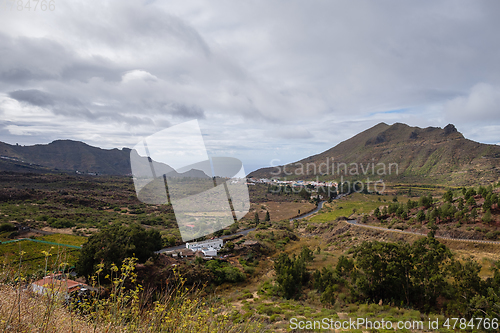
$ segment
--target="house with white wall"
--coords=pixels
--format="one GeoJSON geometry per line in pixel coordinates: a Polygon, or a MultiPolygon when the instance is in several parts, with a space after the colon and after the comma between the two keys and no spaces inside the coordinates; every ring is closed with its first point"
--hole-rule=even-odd
{"type": "Polygon", "coordinates": [[[186,248],[190,249],[194,251],[206,249],[211,248],[216,250],[220,250],[223,246],[223,240],[219,238],[214,238],[216,239],[207,240],[199,242],[190,242],[186,243],[186,248]]]}

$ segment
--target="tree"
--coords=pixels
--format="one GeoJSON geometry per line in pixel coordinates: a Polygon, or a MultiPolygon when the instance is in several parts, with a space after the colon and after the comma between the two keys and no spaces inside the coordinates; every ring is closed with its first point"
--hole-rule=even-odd
{"type": "Polygon", "coordinates": [[[436,232],[438,228],[435,224],[434,222],[430,221],[428,225],[429,230],[428,234],[428,238],[430,238],[434,239],[435,237],[436,232]]]}
{"type": "Polygon", "coordinates": [[[465,260],[463,264],[459,261],[453,260],[450,265],[450,272],[454,279],[454,285],[456,296],[457,298],[463,300],[460,302],[462,309],[462,313],[468,311],[467,307],[472,298],[481,292],[481,286],[482,282],[479,273],[481,270],[481,265],[469,257],[465,260]]]}
{"type": "Polygon", "coordinates": [[[299,297],[303,284],[307,281],[308,277],[305,262],[302,258],[289,258],[287,254],[281,253],[274,265],[276,276],[276,282],[278,285],[278,290],[282,295],[284,297],[288,299],[299,297]]]}
{"type": "Polygon", "coordinates": [[[259,216],[257,212],[255,212],[254,217],[254,223],[256,226],[260,223],[259,216]]]}
{"type": "Polygon", "coordinates": [[[378,220],[381,216],[381,213],[379,207],[377,207],[374,211],[374,215],[378,220]]]}
{"type": "Polygon", "coordinates": [[[103,274],[105,277],[113,263],[119,267],[125,258],[133,257],[137,258],[139,263],[145,262],[149,258],[157,251],[162,248],[162,241],[160,233],[154,229],[147,230],[138,224],[133,224],[129,226],[123,226],[114,224],[92,235],[83,246],[76,266],[77,273],[87,279],[96,272],[98,264],[103,264],[103,274]]]}
{"type": "Polygon", "coordinates": [[[450,188],[450,190],[449,190],[443,195],[443,199],[446,201],[451,203],[453,200],[453,193],[450,188]]]}
{"type": "Polygon", "coordinates": [[[306,246],[303,246],[303,247],[299,256],[299,260],[300,259],[306,262],[313,261],[314,258],[313,251],[306,246]]]}
{"type": "Polygon", "coordinates": [[[408,304],[410,301],[410,271],[412,266],[409,254],[409,244],[405,243],[388,243],[373,241],[371,242],[364,242],[360,245],[354,248],[353,252],[358,272],[354,274],[355,278],[353,284],[361,292],[362,297],[373,300],[378,299],[390,299],[402,301],[408,304]]]}
{"type": "Polygon", "coordinates": [[[491,212],[490,210],[487,210],[484,215],[483,214],[482,221],[485,223],[490,223],[492,221],[491,212]]]}
{"type": "Polygon", "coordinates": [[[411,250],[413,259],[412,263],[414,272],[412,274],[412,282],[414,286],[414,290],[416,297],[416,302],[422,307],[427,310],[435,305],[438,297],[446,287],[447,283],[445,277],[447,266],[447,261],[452,258],[452,252],[443,244],[442,244],[433,237],[428,237],[418,240],[414,243],[411,250]]]}
{"type": "Polygon", "coordinates": [[[491,197],[491,204],[493,205],[498,203],[498,199],[499,199],[497,194],[495,193],[493,193],[491,197]]]}
{"type": "Polygon", "coordinates": [[[467,201],[467,205],[470,207],[475,207],[476,203],[476,202],[473,196],[472,196],[468,198],[467,201]]]}
{"type": "Polygon", "coordinates": [[[481,185],[478,190],[477,193],[483,197],[487,196],[486,195],[486,188],[485,188],[481,185]]]}
{"type": "Polygon", "coordinates": [[[270,221],[270,216],[269,211],[266,211],[265,219],[265,223],[266,222],[270,221]]]}
{"type": "Polygon", "coordinates": [[[476,208],[474,208],[471,210],[470,217],[471,217],[473,222],[475,222],[478,215],[477,212],[476,208]]]}
{"type": "Polygon", "coordinates": [[[421,222],[425,220],[425,213],[421,210],[419,210],[416,216],[418,221],[421,222]]]}
{"type": "Polygon", "coordinates": [[[422,206],[427,209],[432,206],[432,202],[433,200],[431,195],[427,196],[423,195],[423,196],[419,198],[418,206],[422,206]]]}
{"type": "Polygon", "coordinates": [[[459,210],[463,210],[464,208],[464,200],[463,198],[459,198],[458,201],[458,208],[459,210]]]}
{"type": "Polygon", "coordinates": [[[450,220],[449,219],[453,218],[453,217],[457,210],[455,206],[452,204],[448,202],[447,202],[441,206],[441,218],[450,220]]]}
{"type": "Polygon", "coordinates": [[[483,211],[487,211],[491,209],[492,204],[491,197],[492,197],[489,193],[486,197],[482,207],[483,207],[483,211]]]}
{"type": "Polygon", "coordinates": [[[418,203],[417,202],[410,199],[408,199],[407,206],[409,210],[410,208],[410,210],[417,207],[418,205],[418,203]]]}
{"type": "Polygon", "coordinates": [[[476,194],[476,190],[475,192],[474,188],[470,188],[466,193],[464,197],[466,201],[467,200],[471,197],[475,196],[476,194]]]}

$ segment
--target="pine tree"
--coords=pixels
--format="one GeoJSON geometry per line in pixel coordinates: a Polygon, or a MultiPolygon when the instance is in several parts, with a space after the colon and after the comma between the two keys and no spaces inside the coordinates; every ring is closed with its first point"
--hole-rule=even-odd
{"type": "Polygon", "coordinates": [[[484,215],[483,214],[482,221],[485,223],[490,223],[492,220],[491,213],[490,209],[489,211],[488,209],[484,215]]]}
{"type": "Polygon", "coordinates": [[[256,212],[255,211],[254,220],[254,224],[257,226],[259,223],[260,222],[258,213],[256,212]]]}
{"type": "Polygon", "coordinates": [[[471,217],[473,222],[475,222],[475,221],[477,217],[477,212],[476,208],[473,208],[471,212],[470,217],[471,217]]]}
{"type": "Polygon", "coordinates": [[[444,194],[443,198],[444,200],[451,203],[453,200],[453,192],[450,190],[449,190],[444,194]]]}
{"type": "Polygon", "coordinates": [[[473,196],[471,196],[467,201],[467,205],[470,207],[472,207],[476,205],[476,202],[473,196]]]}

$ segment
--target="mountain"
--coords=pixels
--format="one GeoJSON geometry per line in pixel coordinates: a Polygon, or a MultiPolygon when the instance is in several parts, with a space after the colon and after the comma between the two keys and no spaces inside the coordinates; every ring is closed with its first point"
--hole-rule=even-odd
{"type": "Polygon", "coordinates": [[[123,175],[130,174],[130,149],[125,148],[121,150],[117,149],[106,150],[88,145],[82,142],[69,140],[57,140],[46,145],[40,144],[29,146],[11,145],[0,142],[0,155],[5,162],[10,162],[17,165],[20,170],[9,170],[9,171],[46,170],[90,172],[101,174],[114,175],[123,175]]]}
{"type": "Polygon", "coordinates": [[[500,146],[480,143],[467,139],[451,124],[443,128],[435,127],[422,128],[409,126],[401,123],[390,125],[380,123],[375,126],[364,131],[324,152],[284,166],[264,168],[252,172],[248,177],[263,178],[281,177],[279,179],[317,179],[315,178],[337,180],[342,176],[346,179],[365,179],[369,177],[373,180],[379,179],[409,182],[422,182],[426,183],[437,182],[460,185],[473,184],[496,181],[500,178],[500,146]]]}
{"type": "MultiPolygon", "coordinates": [[[[29,172],[45,173],[46,172],[74,172],[110,175],[131,175],[130,154],[135,152],[128,148],[118,149],[103,149],[91,146],[82,142],[70,140],[57,140],[47,144],[39,144],[31,146],[10,145],[6,143],[0,142],[0,171],[29,172]]],[[[206,174],[199,170],[192,169],[183,173],[178,173],[169,166],[165,164],[152,161],[154,168],[166,174],[170,177],[185,177],[208,178],[206,174]]],[[[145,162],[143,165],[149,169],[150,167],[146,158],[142,158],[145,162]]]]}

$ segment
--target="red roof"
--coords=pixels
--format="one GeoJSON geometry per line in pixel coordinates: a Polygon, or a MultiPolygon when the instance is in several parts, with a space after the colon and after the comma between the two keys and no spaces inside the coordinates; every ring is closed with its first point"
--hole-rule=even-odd
{"type": "Polygon", "coordinates": [[[38,281],[33,282],[33,284],[46,288],[56,289],[61,290],[66,290],[67,292],[71,292],[83,288],[88,287],[88,285],[72,280],[67,279],[61,274],[51,274],[38,281]]]}

